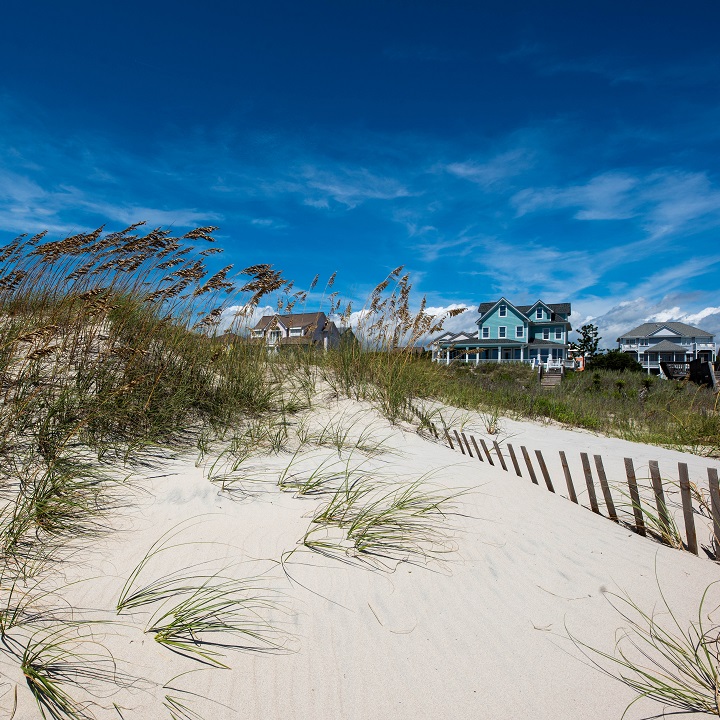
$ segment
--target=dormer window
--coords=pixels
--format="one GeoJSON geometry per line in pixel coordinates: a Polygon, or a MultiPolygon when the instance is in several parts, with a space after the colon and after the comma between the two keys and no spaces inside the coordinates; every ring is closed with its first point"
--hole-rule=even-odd
{"type": "Polygon", "coordinates": [[[253,337],[262,337],[263,335],[263,330],[261,329],[255,329],[252,331],[253,337]]]}
{"type": "Polygon", "coordinates": [[[289,336],[292,337],[298,337],[302,336],[302,328],[300,327],[294,327],[289,329],[289,336]]]}
{"type": "Polygon", "coordinates": [[[499,306],[499,316],[502,317],[506,317],[507,315],[507,307],[504,303],[499,306]]]}
{"type": "Polygon", "coordinates": [[[536,310],[536,319],[543,319],[543,311],[541,307],[538,307],[536,310]]]}

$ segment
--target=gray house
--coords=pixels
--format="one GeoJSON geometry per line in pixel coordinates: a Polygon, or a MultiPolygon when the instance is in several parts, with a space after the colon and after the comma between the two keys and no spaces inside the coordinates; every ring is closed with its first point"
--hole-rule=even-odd
{"type": "Polygon", "coordinates": [[[297,346],[331,348],[337,347],[340,341],[341,334],[334,322],[330,321],[322,311],[313,313],[306,313],[265,316],[261,318],[251,332],[251,339],[258,341],[263,341],[270,349],[277,350],[283,347],[297,346]]]}
{"type": "Polygon", "coordinates": [[[712,362],[716,361],[716,348],[713,334],[681,322],[669,322],[663,323],[651,322],[640,325],[618,337],[619,349],[630,354],[649,372],[660,373],[660,362],[687,362],[696,359],[712,362]]]}

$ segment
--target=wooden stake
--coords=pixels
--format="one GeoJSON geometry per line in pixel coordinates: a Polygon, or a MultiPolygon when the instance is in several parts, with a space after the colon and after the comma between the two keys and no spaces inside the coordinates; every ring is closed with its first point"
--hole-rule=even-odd
{"type": "Polygon", "coordinates": [[[555,493],[554,488],[544,459],[540,450],[535,450],[536,456],[547,487],[549,491],[555,493]]]}
{"type": "Polygon", "coordinates": [[[476,454],[477,458],[480,462],[484,462],[482,455],[479,449],[475,439],[474,436],[470,436],[472,441],[473,446],[475,449],[476,454]]]}
{"type": "Polygon", "coordinates": [[[593,482],[592,473],[587,453],[580,453],[581,460],[585,477],[589,500],[591,506],[591,510],[599,515],[600,513],[593,482]]]}
{"type": "Polygon", "coordinates": [[[687,464],[683,463],[678,463],[681,498],[683,507],[683,512],[686,530],[687,547],[689,551],[698,555],[698,548],[694,520],[691,492],[687,464]]]}
{"type": "Polygon", "coordinates": [[[493,441],[493,444],[501,466],[503,470],[507,471],[507,466],[498,443],[497,441],[493,441]]]}
{"type": "Polygon", "coordinates": [[[460,434],[464,442],[470,456],[470,457],[474,457],[472,451],[470,447],[470,445],[464,432],[460,434]]]}
{"type": "Polygon", "coordinates": [[[717,556],[720,549],[720,490],[718,478],[718,471],[714,468],[707,469],[711,501],[711,506],[714,523],[713,522],[714,534],[714,542],[713,544],[716,556],[717,556]]]}
{"type": "Polygon", "coordinates": [[[539,485],[538,481],[531,462],[530,457],[527,450],[525,446],[521,446],[521,451],[525,460],[530,476],[531,480],[534,484],[539,485]]]}
{"type": "Polygon", "coordinates": [[[610,519],[616,522],[619,522],[612,497],[610,492],[610,488],[606,476],[602,459],[600,455],[594,455],[595,462],[599,480],[610,519]]]}
{"type": "Polygon", "coordinates": [[[574,503],[578,504],[577,496],[574,487],[573,482],[564,450],[559,452],[561,463],[565,477],[569,495],[569,499],[574,503]]]}
{"type": "Polygon", "coordinates": [[[649,463],[649,468],[652,481],[657,510],[658,512],[658,518],[662,531],[669,536],[671,524],[667,507],[665,501],[663,488],[659,469],[659,465],[657,461],[651,460],[649,463]]]}
{"type": "Polygon", "coordinates": [[[454,445],[451,437],[448,430],[446,428],[445,430],[445,434],[450,446],[451,447],[449,448],[454,450],[454,445]]]}
{"type": "Polygon", "coordinates": [[[642,512],[641,503],[633,463],[632,458],[625,458],[624,460],[632,505],[634,514],[636,531],[642,536],[646,536],[646,532],[642,512]]]}
{"type": "Polygon", "coordinates": [[[460,438],[457,430],[454,430],[453,432],[458,445],[459,445],[461,451],[464,456],[466,453],[461,440],[460,438]]]}
{"type": "Polygon", "coordinates": [[[508,450],[517,476],[522,477],[521,471],[513,446],[510,444],[508,444],[508,450]]]}
{"type": "Polygon", "coordinates": [[[490,465],[494,465],[494,463],[490,454],[489,450],[485,441],[482,437],[480,440],[481,444],[482,447],[486,457],[490,465]]]}

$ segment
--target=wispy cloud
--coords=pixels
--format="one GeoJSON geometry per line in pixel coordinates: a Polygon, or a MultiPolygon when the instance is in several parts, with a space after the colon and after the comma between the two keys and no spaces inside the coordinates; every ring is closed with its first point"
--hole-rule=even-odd
{"type": "Polygon", "coordinates": [[[654,238],[683,231],[704,228],[709,224],[720,225],[720,189],[711,182],[706,173],[684,171],[676,169],[665,169],[645,174],[635,174],[619,171],[600,174],[583,183],[561,187],[527,188],[515,194],[512,200],[519,218],[534,212],[562,209],[572,209],[576,220],[625,220],[633,218],[654,238]]]}

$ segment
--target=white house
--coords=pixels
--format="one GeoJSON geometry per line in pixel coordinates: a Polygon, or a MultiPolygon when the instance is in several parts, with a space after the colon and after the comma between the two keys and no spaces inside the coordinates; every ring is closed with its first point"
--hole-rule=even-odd
{"type": "Polygon", "coordinates": [[[630,354],[649,372],[660,372],[660,362],[688,362],[695,359],[716,362],[716,347],[714,341],[714,335],[701,329],[679,322],[668,322],[664,323],[650,322],[641,325],[625,333],[618,338],[619,349],[630,354]]]}

